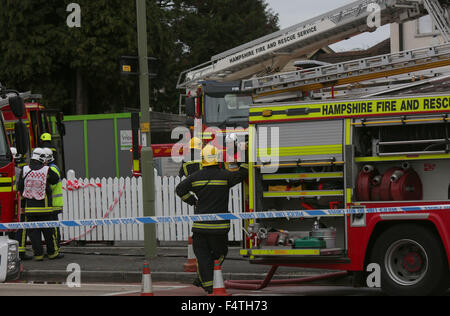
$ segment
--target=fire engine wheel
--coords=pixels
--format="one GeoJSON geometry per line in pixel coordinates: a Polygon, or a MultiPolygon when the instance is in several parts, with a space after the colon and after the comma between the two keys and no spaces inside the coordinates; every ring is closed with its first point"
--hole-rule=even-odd
{"type": "Polygon", "coordinates": [[[442,294],[445,290],[449,288],[449,269],[445,254],[443,250],[442,244],[435,234],[425,227],[415,224],[401,224],[392,227],[386,231],[379,237],[374,246],[372,261],[379,264],[381,268],[381,285],[383,292],[389,295],[403,295],[412,296],[435,295],[442,294]]]}

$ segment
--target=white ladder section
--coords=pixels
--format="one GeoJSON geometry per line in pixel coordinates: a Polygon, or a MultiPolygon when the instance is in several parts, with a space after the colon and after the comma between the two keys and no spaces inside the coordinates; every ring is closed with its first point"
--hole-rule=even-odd
{"type": "Polygon", "coordinates": [[[431,17],[433,22],[440,32],[445,42],[450,42],[450,37],[449,12],[441,6],[439,0],[424,0],[424,5],[431,17]]]}
{"type": "Polygon", "coordinates": [[[368,23],[369,17],[374,14],[373,7],[379,8],[380,26],[395,22],[404,22],[425,15],[426,11],[423,5],[423,0],[360,0],[331,11],[325,14],[298,24],[286,29],[279,31],[212,57],[210,61],[181,73],[177,86],[179,88],[185,88],[189,86],[195,86],[199,81],[208,79],[213,80],[238,80],[249,77],[255,74],[268,71],[273,72],[278,68],[282,68],[286,62],[293,58],[308,54],[322,47],[335,43],[352,36],[373,30],[375,26],[368,23]]]}
{"type": "MultiPolygon", "coordinates": [[[[410,72],[407,70],[416,68],[420,66],[426,69],[427,65],[433,65],[440,64],[441,67],[450,65],[450,43],[440,44],[440,45],[372,57],[308,69],[245,80],[242,81],[242,91],[253,91],[256,100],[261,97],[269,95],[273,96],[279,93],[283,94],[289,91],[300,90],[304,87],[312,87],[334,83],[338,86],[340,82],[348,83],[353,79],[359,81],[363,81],[367,76],[377,74],[382,77],[390,71],[401,73],[410,72]]],[[[266,98],[263,102],[269,102],[266,98]]]]}

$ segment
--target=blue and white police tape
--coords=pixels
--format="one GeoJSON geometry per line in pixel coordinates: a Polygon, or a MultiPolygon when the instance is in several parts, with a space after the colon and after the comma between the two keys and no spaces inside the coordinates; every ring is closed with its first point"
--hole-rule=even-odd
{"type": "Polygon", "coordinates": [[[66,227],[103,226],[129,224],[148,224],[171,223],[201,222],[210,221],[237,220],[284,218],[290,219],[299,218],[313,218],[327,216],[343,216],[353,214],[408,213],[434,211],[450,211],[450,204],[445,205],[409,206],[405,207],[371,208],[334,209],[318,210],[279,211],[256,212],[248,213],[226,213],[216,214],[194,215],[164,216],[99,219],[68,220],[58,221],[24,222],[16,223],[8,223],[0,224],[0,230],[33,229],[45,228],[66,227]]]}

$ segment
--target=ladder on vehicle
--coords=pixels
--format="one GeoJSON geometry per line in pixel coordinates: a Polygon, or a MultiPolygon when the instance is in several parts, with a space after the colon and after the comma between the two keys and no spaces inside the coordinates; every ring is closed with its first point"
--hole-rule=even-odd
{"type": "MultiPolygon", "coordinates": [[[[272,73],[279,70],[291,59],[306,55],[321,48],[359,34],[369,31],[373,31],[377,28],[368,21],[375,11],[379,16],[379,26],[395,22],[400,23],[415,19],[427,14],[423,0],[360,0],[288,28],[263,37],[217,55],[213,56],[210,61],[185,71],[181,73],[176,88],[194,87],[200,80],[239,80],[260,73],[272,73]]],[[[433,0],[433,5],[429,6],[433,11],[436,6],[440,7],[439,0],[433,0]]]]}
{"type": "Polygon", "coordinates": [[[450,28],[449,19],[450,19],[448,11],[441,6],[438,0],[424,0],[424,5],[430,15],[435,26],[436,26],[444,40],[444,42],[450,42],[450,28]]]}
{"type": "Polygon", "coordinates": [[[253,91],[255,102],[266,102],[282,100],[287,98],[298,97],[298,92],[305,92],[328,87],[335,87],[362,81],[375,79],[433,68],[450,66],[450,43],[440,44],[440,45],[372,57],[319,67],[273,75],[259,78],[254,78],[242,81],[242,91],[253,91]]]}

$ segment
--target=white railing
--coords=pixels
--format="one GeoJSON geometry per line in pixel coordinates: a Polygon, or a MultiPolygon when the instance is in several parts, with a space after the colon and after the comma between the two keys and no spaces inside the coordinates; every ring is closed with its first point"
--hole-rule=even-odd
{"type": "MultiPolygon", "coordinates": [[[[142,178],[96,179],[80,179],[69,182],[64,178],[63,183],[64,210],[60,216],[61,220],[86,219],[101,219],[106,218],[110,219],[128,217],[143,217],[142,178]]],[[[62,240],[101,241],[144,241],[143,225],[122,224],[124,225],[99,226],[95,228],[84,227],[62,228],[62,240]]],[[[155,174],[155,208],[156,216],[194,215],[194,209],[183,202],[175,193],[175,188],[181,180],[177,177],[161,177],[155,174]]],[[[156,224],[156,232],[158,241],[187,241],[191,233],[191,223],[179,223],[173,224],[172,223],[156,224]]],[[[242,212],[241,193],[241,184],[230,190],[229,210],[237,213],[242,212]]],[[[232,226],[229,236],[229,241],[242,241],[242,230],[240,221],[232,221],[232,226]]]]}

